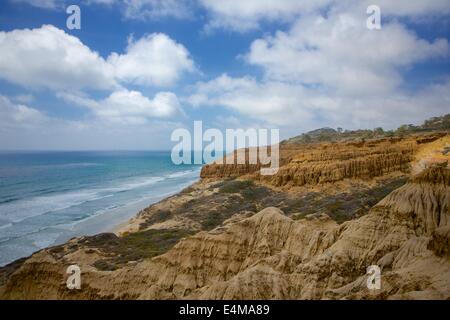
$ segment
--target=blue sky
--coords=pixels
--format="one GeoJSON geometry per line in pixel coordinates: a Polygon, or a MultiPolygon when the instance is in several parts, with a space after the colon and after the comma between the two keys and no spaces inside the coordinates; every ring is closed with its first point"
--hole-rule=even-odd
{"type": "Polygon", "coordinates": [[[171,131],[181,127],[192,128],[193,120],[203,120],[204,127],[227,128],[279,128],[282,139],[322,126],[341,127],[350,129],[382,127],[390,129],[405,123],[421,123],[425,118],[450,113],[450,25],[450,0],[369,1],[359,0],[268,0],[228,1],[206,0],[90,0],[69,2],[62,0],[5,0],[0,10],[0,149],[85,149],[169,149],[174,144],[170,140],[171,131]],[[69,30],[66,26],[66,7],[71,4],[79,4],[81,11],[81,30],[69,30]],[[378,4],[382,17],[382,30],[368,30],[366,26],[368,4],[378,4]]]}

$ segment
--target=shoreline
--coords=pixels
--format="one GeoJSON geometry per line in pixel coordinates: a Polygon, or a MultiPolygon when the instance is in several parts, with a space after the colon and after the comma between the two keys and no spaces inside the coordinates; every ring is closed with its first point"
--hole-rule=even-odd
{"type": "Polygon", "coordinates": [[[138,216],[139,212],[163,200],[180,193],[184,189],[196,183],[200,180],[199,175],[191,180],[179,184],[171,191],[158,194],[153,194],[138,200],[128,203],[121,207],[106,209],[101,213],[73,223],[64,228],[67,231],[58,236],[55,240],[40,248],[38,248],[28,255],[20,256],[16,257],[5,263],[0,264],[0,268],[7,266],[21,259],[28,258],[40,251],[56,246],[62,245],[74,238],[86,236],[92,236],[104,233],[113,233],[119,236],[119,230],[129,225],[131,220],[138,216]]]}
{"type": "MultiPolygon", "coordinates": [[[[126,219],[116,224],[111,228],[109,228],[107,232],[113,233],[120,237],[121,230],[125,229],[126,227],[130,225],[131,220],[136,218],[140,212],[162,201],[164,201],[171,197],[179,194],[183,190],[199,182],[200,180],[199,178],[185,185],[180,189],[176,191],[166,193],[153,199],[152,202],[144,206],[140,206],[134,211],[135,213],[126,219]]],[[[141,201],[143,202],[148,199],[141,201]]]]}
{"type": "Polygon", "coordinates": [[[57,241],[50,246],[58,245],[68,241],[69,240],[74,237],[85,236],[91,236],[102,233],[113,233],[118,235],[120,229],[125,227],[130,224],[130,220],[138,216],[139,212],[156,204],[172,196],[179,194],[184,189],[198,182],[200,178],[196,178],[195,180],[182,184],[178,185],[176,190],[164,193],[159,195],[155,195],[130,203],[125,206],[108,210],[101,214],[89,218],[77,224],[74,228],[74,233],[80,233],[79,230],[87,230],[81,235],[75,235],[63,241],[57,241]]]}
{"type": "MultiPolygon", "coordinates": [[[[389,141],[365,142],[361,147],[342,143],[324,151],[321,145],[299,150],[298,157],[319,159],[310,163],[305,171],[296,171],[298,185],[287,179],[281,187],[275,180],[269,185],[245,175],[223,180],[204,178],[181,191],[176,192],[197,179],[192,177],[172,186],[173,196],[164,195],[162,189],[156,192],[162,200],[144,209],[127,223],[124,217],[111,229],[122,232],[119,237],[111,233],[76,238],[0,269],[0,297],[6,299],[130,299],[155,300],[192,299],[256,300],[277,299],[352,299],[447,298],[450,281],[450,264],[442,264],[447,254],[448,226],[446,206],[450,184],[450,172],[448,166],[432,166],[411,179],[410,165],[413,161],[427,159],[434,153],[434,143],[409,149],[411,138],[397,141],[395,147],[385,148],[389,141]],[[384,155],[375,163],[388,164],[389,172],[379,170],[378,175],[368,178],[362,169],[350,178],[343,176],[331,183],[324,181],[302,185],[301,177],[314,175],[318,167],[322,176],[328,176],[337,167],[344,167],[350,152],[362,167],[371,170],[374,166],[373,153],[384,155]],[[374,264],[383,268],[383,278],[387,285],[375,296],[367,290],[367,267],[374,264]],[[68,265],[77,265],[83,272],[83,288],[75,292],[67,291],[64,282],[68,265]],[[352,265],[361,266],[356,268],[341,268],[352,265]],[[404,254],[414,248],[414,254],[404,254]]],[[[114,224],[110,214],[107,222],[114,224]]]]}

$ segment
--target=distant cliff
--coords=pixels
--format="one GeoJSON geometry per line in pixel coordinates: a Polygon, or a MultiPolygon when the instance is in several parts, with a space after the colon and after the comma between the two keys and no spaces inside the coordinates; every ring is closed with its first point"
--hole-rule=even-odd
{"type": "Polygon", "coordinates": [[[265,177],[259,176],[260,165],[217,164],[213,163],[202,167],[201,178],[216,178],[237,177],[249,174],[254,178],[276,186],[293,185],[298,186],[339,181],[349,178],[371,179],[389,173],[398,171],[406,173],[410,171],[410,163],[417,148],[423,141],[432,142],[447,134],[445,133],[433,133],[401,138],[386,138],[367,141],[361,141],[338,143],[323,143],[303,145],[289,144],[282,144],[280,148],[281,160],[281,167],[277,174],[265,177]]]}

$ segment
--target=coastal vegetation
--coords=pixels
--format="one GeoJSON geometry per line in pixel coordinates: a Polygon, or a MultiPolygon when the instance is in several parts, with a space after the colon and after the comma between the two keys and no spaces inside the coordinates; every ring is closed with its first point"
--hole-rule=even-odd
{"type": "Polygon", "coordinates": [[[64,244],[42,250],[29,257],[0,268],[0,297],[7,298],[170,299],[395,299],[450,298],[450,267],[448,256],[450,210],[449,161],[450,134],[448,128],[448,116],[429,120],[419,129],[408,126],[390,136],[361,138],[361,132],[348,135],[344,140],[335,140],[333,136],[346,135],[345,131],[318,131],[332,136],[317,142],[284,141],[280,149],[282,167],[273,177],[262,177],[256,167],[212,164],[203,167],[200,180],[184,190],[145,209],[116,232],[75,238],[64,244]],[[65,269],[69,264],[78,264],[83,271],[84,287],[75,294],[64,287],[65,269]],[[382,290],[374,294],[365,288],[366,267],[375,264],[382,268],[384,285],[382,290]]]}

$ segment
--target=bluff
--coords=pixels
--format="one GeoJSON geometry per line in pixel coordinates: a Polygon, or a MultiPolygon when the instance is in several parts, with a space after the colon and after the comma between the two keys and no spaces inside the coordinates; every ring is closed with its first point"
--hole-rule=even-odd
{"type": "Polygon", "coordinates": [[[423,141],[434,142],[446,134],[432,134],[409,136],[405,138],[385,138],[368,141],[355,141],[339,143],[299,144],[284,143],[280,144],[280,168],[277,174],[270,176],[259,176],[260,165],[242,164],[221,164],[213,163],[202,167],[201,178],[205,179],[234,178],[248,175],[252,178],[276,186],[294,186],[313,185],[327,182],[331,183],[351,178],[371,179],[394,172],[408,173],[410,169],[410,164],[416,151],[423,141]]]}
{"type": "Polygon", "coordinates": [[[278,208],[267,208],[248,218],[227,223],[208,232],[203,231],[183,239],[165,254],[112,271],[100,271],[92,266],[97,253],[88,253],[86,248],[80,247],[72,252],[70,247],[83,242],[75,239],[65,246],[59,255],[50,249],[41,251],[27,260],[11,274],[5,284],[1,287],[0,296],[7,299],[28,298],[97,298],[178,299],[349,299],[450,298],[450,258],[448,249],[450,220],[450,169],[441,167],[433,167],[426,170],[387,196],[362,217],[339,225],[326,215],[314,215],[295,221],[285,215],[278,208]],[[64,270],[68,264],[79,263],[83,272],[83,290],[73,292],[66,289],[64,270]],[[374,263],[382,268],[382,289],[374,292],[366,288],[366,268],[374,263]]]}
{"type": "Polygon", "coordinates": [[[210,172],[201,183],[140,213],[119,236],[111,234],[75,238],[62,245],[42,250],[26,258],[0,269],[0,298],[7,299],[375,299],[450,299],[450,171],[446,149],[450,143],[449,136],[422,136],[390,140],[350,142],[309,146],[286,146],[279,175],[265,180],[253,171],[243,174],[264,185],[288,187],[315,188],[324,193],[327,185],[333,187],[343,181],[369,181],[395,173],[405,176],[412,172],[407,182],[394,190],[354,219],[339,223],[324,212],[287,214],[276,205],[288,191],[278,191],[242,183],[244,189],[252,189],[252,193],[235,193],[236,184],[224,184],[220,169],[213,174],[210,165],[202,173],[210,172]],[[66,286],[66,268],[73,263],[79,265],[82,271],[82,290],[68,290],[66,286]],[[382,285],[381,290],[368,290],[366,270],[371,264],[381,267],[382,285]],[[270,199],[274,205],[259,209],[264,202],[248,206],[260,194],[262,199],[270,199]],[[213,212],[223,218],[211,222],[213,212]],[[222,210],[231,213],[224,216],[222,210]]]}

